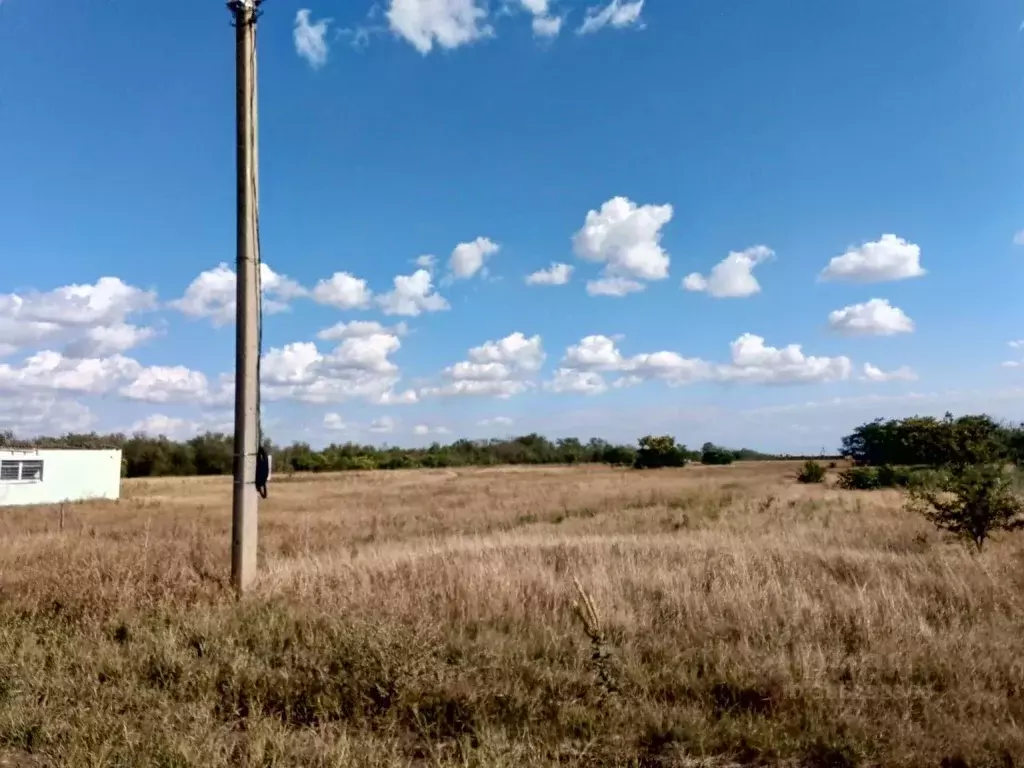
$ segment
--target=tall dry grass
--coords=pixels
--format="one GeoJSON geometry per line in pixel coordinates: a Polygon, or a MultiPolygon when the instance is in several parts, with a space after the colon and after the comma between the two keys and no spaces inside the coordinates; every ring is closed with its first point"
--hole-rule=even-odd
{"type": "Polygon", "coordinates": [[[852,493],[794,483],[795,465],[765,463],[642,473],[599,468],[424,471],[298,477],[277,482],[260,510],[261,578],[253,594],[238,604],[227,589],[230,482],[224,478],[127,482],[121,503],[69,507],[63,531],[55,508],[0,511],[0,765],[173,766],[627,765],[1002,766],[1024,763],[1024,540],[1004,537],[978,556],[903,511],[899,492],[852,493]]]}

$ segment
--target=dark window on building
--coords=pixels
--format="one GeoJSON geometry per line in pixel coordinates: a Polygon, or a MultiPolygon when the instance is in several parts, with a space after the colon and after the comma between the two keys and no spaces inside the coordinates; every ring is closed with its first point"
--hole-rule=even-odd
{"type": "Polygon", "coordinates": [[[35,481],[39,482],[43,480],[44,461],[40,460],[3,459],[0,463],[0,482],[27,481],[35,481]]]}
{"type": "Polygon", "coordinates": [[[23,460],[21,463],[21,480],[26,480],[43,481],[43,460],[23,460]]]}

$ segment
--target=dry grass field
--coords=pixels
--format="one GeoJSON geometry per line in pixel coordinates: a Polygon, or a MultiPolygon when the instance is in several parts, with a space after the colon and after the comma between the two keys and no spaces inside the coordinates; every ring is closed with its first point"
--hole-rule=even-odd
{"type": "Polygon", "coordinates": [[[54,508],[0,509],[0,766],[688,766],[763,765],[1024,766],[1024,536],[997,538],[980,557],[903,511],[898,491],[857,493],[795,483],[795,464],[752,463],[648,472],[602,468],[518,468],[361,473],[277,478],[261,508],[261,579],[251,595],[237,603],[228,590],[229,478],[127,481],[120,503],[69,506],[63,531],[54,508]]]}

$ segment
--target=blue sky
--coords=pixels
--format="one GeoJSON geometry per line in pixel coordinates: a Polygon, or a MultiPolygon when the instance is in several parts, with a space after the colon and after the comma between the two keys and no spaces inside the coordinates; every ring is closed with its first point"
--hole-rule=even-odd
{"type": "MultiPolygon", "coordinates": [[[[265,427],[276,440],[421,442],[532,431],[630,440],[647,431],[672,432],[689,445],[711,440],[778,450],[830,450],[850,427],[877,415],[977,410],[1022,420],[1024,336],[1018,299],[1024,268],[1024,179],[1021,6],[1015,2],[811,2],[692,0],[404,0],[329,2],[266,0],[259,28],[261,242],[267,273],[264,377],[265,427]],[[527,277],[556,263],[543,285],[527,277]]],[[[3,0],[0,12],[0,421],[22,432],[144,428],[178,435],[228,424],[234,337],[230,321],[234,252],[234,39],[224,3],[205,0],[162,5],[115,0],[63,4],[3,0]]]]}

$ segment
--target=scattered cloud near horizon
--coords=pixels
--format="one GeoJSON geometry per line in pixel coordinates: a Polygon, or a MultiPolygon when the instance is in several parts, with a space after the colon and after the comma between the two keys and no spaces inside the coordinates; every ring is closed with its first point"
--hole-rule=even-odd
{"type": "MultiPolygon", "coordinates": [[[[886,338],[914,333],[918,326],[905,311],[885,298],[866,298],[828,313],[829,338],[808,345],[742,328],[721,340],[720,353],[687,354],[685,335],[675,344],[646,344],[644,339],[589,332],[549,350],[557,331],[532,327],[527,319],[443,359],[422,353],[431,339],[428,315],[453,311],[452,297],[497,283],[480,280],[494,272],[523,269],[517,283],[527,295],[605,302],[666,285],[674,262],[664,238],[676,215],[672,203],[639,201],[614,195],[571,220],[563,242],[570,261],[553,261],[530,273],[511,245],[485,234],[448,244],[443,262],[429,253],[408,257],[408,273],[370,279],[342,270],[304,283],[261,264],[264,313],[290,315],[286,327],[295,328],[301,309],[344,314],[342,319],[323,321],[265,349],[261,360],[262,396],[266,407],[309,408],[299,419],[325,434],[441,436],[462,418],[465,428],[502,429],[521,423],[522,416],[477,414],[468,400],[465,413],[439,418],[445,404],[462,398],[501,404],[520,397],[594,398],[649,385],[677,388],[699,385],[738,388],[837,384],[883,388],[919,380],[911,361],[893,361],[883,353],[886,338]],[[349,403],[396,411],[355,419],[343,409],[349,403]],[[856,358],[833,346],[857,336],[856,358]],[[437,361],[410,374],[406,358],[437,361]]],[[[212,371],[167,354],[168,328],[175,322],[228,330],[235,318],[236,274],[228,263],[218,263],[192,278],[177,297],[162,299],[153,287],[134,286],[113,275],[88,283],[0,294],[0,385],[7,421],[20,430],[115,428],[180,435],[232,422],[225,414],[235,395],[230,363],[212,371]],[[120,404],[154,411],[112,423],[93,412],[120,404]]],[[[819,282],[881,283],[924,277],[920,245],[887,233],[829,258],[823,253],[819,282]]],[[[680,301],[699,301],[686,293],[703,293],[713,299],[743,299],[774,290],[757,279],[784,255],[760,243],[707,260],[703,271],[691,271],[671,288],[680,301]]],[[[1024,366],[1019,355],[1002,363],[1007,370],[1024,366]]],[[[1011,350],[1024,350],[1024,341],[1010,341],[1011,350]]],[[[804,278],[814,284],[814,268],[804,278]]]]}

